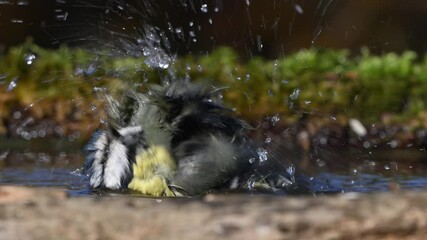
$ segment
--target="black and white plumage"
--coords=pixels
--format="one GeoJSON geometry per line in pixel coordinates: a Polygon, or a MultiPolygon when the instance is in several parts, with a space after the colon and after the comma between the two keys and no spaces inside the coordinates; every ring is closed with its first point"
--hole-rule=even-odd
{"type": "Polygon", "coordinates": [[[91,188],[124,189],[130,188],[146,194],[163,196],[186,195],[192,196],[205,193],[209,190],[226,186],[234,179],[245,176],[253,176],[254,170],[254,159],[258,159],[257,153],[246,133],[250,126],[243,121],[233,116],[231,110],[213,101],[212,96],[215,92],[211,90],[205,85],[191,83],[183,81],[177,81],[164,86],[152,85],[147,93],[127,92],[120,102],[110,98],[108,111],[109,123],[108,129],[96,132],[86,148],[87,154],[85,169],[89,176],[91,188]],[[162,153],[150,151],[154,149],[161,149],[162,153]],[[160,156],[170,159],[156,159],[160,156]]]}
{"type": "Polygon", "coordinates": [[[132,178],[132,171],[131,166],[134,161],[135,153],[138,148],[145,148],[145,145],[141,127],[138,126],[134,127],[129,127],[118,129],[120,130],[111,129],[111,131],[103,131],[99,130],[93,134],[92,138],[86,148],[87,156],[84,169],[90,175],[90,186],[94,188],[121,189],[126,189],[132,178]]]}

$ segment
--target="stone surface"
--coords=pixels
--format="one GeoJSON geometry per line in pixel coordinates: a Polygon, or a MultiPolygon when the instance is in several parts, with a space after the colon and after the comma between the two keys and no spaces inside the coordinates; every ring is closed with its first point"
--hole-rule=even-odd
{"type": "Polygon", "coordinates": [[[159,199],[120,195],[115,196],[70,198],[61,190],[0,186],[0,239],[139,239],[286,239],[427,239],[427,192],[409,192],[365,194],[349,194],[314,197],[309,196],[299,197],[258,196],[244,195],[211,195],[195,199],[159,199]]]}

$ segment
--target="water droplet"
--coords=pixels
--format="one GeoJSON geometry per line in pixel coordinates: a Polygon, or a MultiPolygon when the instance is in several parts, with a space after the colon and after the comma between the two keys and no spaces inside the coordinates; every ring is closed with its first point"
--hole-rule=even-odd
{"type": "Polygon", "coordinates": [[[268,160],[268,153],[266,149],[262,148],[258,148],[257,150],[258,156],[260,162],[264,162],[268,160]]]}
{"type": "Polygon", "coordinates": [[[265,139],[265,143],[268,143],[266,144],[271,143],[272,139],[272,138],[269,137],[265,139]]]}
{"type": "Polygon", "coordinates": [[[83,166],[82,168],[78,168],[70,172],[72,175],[78,176],[82,176],[83,174],[83,169],[84,171],[83,166]]]}
{"type": "Polygon", "coordinates": [[[326,162],[320,159],[316,159],[316,164],[320,167],[324,167],[326,164],[326,162]]]}
{"type": "Polygon", "coordinates": [[[366,148],[370,148],[371,145],[370,142],[366,141],[363,143],[363,147],[366,148]]]}
{"type": "Polygon", "coordinates": [[[208,8],[207,4],[202,4],[200,9],[203,13],[207,13],[208,12],[208,8]]]}
{"type": "Polygon", "coordinates": [[[90,107],[91,111],[96,112],[97,111],[97,107],[95,105],[91,105],[90,107]]]}
{"type": "Polygon", "coordinates": [[[367,132],[366,128],[363,125],[358,119],[352,119],[354,118],[350,119],[348,123],[350,127],[350,129],[354,132],[360,137],[366,136],[367,132]]]}
{"type": "Polygon", "coordinates": [[[209,24],[213,24],[213,22],[212,18],[209,18],[208,20],[209,24]]]}
{"type": "Polygon", "coordinates": [[[105,87],[94,87],[93,90],[95,92],[106,92],[107,90],[107,88],[105,87]]]}
{"type": "Polygon", "coordinates": [[[88,68],[86,69],[85,73],[88,77],[89,76],[95,73],[97,69],[97,68],[96,64],[90,64],[88,68]]]}
{"type": "Polygon", "coordinates": [[[62,12],[64,13],[58,14],[56,16],[56,20],[61,21],[66,21],[68,17],[68,12],[62,12]]]}
{"type": "Polygon", "coordinates": [[[9,92],[13,90],[13,89],[17,87],[17,85],[18,77],[14,77],[10,82],[7,88],[8,93],[9,92]]]}
{"type": "Polygon", "coordinates": [[[270,120],[271,124],[274,126],[280,121],[280,117],[277,113],[276,115],[272,116],[270,120]]]}
{"type": "Polygon", "coordinates": [[[254,158],[250,158],[249,160],[249,164],[250,163],[252,164],[256,162],[256,159],[254,158]]]}
{"type": "Polygon", "coordinates": [[[197,70],[198,72],[202,72],[203,71],[203,67],[200,63],[198,66],[197,64],[197,70]]]}
{"type": "Polygon", "coordinates": [[[31,130],[31,138],[36,138],[37,136],[37,131],[33,130],[32,132],[31,130]]]}
{"type": "Polygon", "coordinates": [[[250,0],[246,0],[246,5],[249,6],[250,6],[250,0]]]}
{"type": "Polygon", "coordinates": [[[262,39],[261,35],[257,35],[257,48],[259,52],[261,52],[263,47],[262,39]]]}
{"type": "Polygon", "coordinates": [[[291,100],[296,100],[298,97],[300,93],[300,88],[299,90],[298,88],[294,90],[290,95],[291,100]]]}
{"type": "Polygon", "coordinates": [[[26,140],[30,140],[31,138],[31,134],[29,132],[25,131],[23,131],[20,136],[26,140]]]}
{"type": "Polygon", "coordinates": [[[398,145],[398,141],[397,140],[393,140],[387,143],[391,148],[396,148],[398,145]]]}
{"type": "Polygon", "coordinates": [[[160,62],[159,61],[158,66],[163,69],[167,69],[169,67],[169,63],[167,62],[160,62]]]}
{"type": "Polygon", "coordinates": [[[0,0],[0,5],[7,5],[11,4],[10,1],[6,0],[0,0]]]}
{"type": "Polygon", "coordinates": [[[295,167],[292,165],[288,167],[287,170],[287,171],[290,176],[294,176],[295,172],[295,167]]]}
{"type": "Polygon", "coordinates": [[[74,71],[74,74],[77,75],[83,75],[84,73],[84,72],[83,68],[79,67],[76,67],[74,71]]]}
{"type": "Polygon", "coordinates": [[[326,145],[327,143],[327,138],[322,137],[321,139],[320,137],[320,144],[322,145],[326,145]]]}
{"type": "Polygon", "coordinates": [[[219,12],[219,8],[217,7],[215,7],[214,10],[214,12],[219,12]]]}
{"type": "Polygon", "coordinates": [[[15,3],[19,6],[25,6],[29,4],[29,2],[25,0],[20,0],[15,3]]]}
{"type": "Polygon", "coordinates": [[[297,4],[295,4],[294,7],[295,11],[299,14],[303,14],[304,12],[301,6],[297,4]]]}
{"type": "Polygon", "coordinates": [[[46,136],[46,130],[42,129],[43,130],[39,130],[38,133],[38,137],[41,137],[42,138],[46,136]]]}
{"type": "Polygon", "coordinates": [[[251,75],[250,74],[246,74],[245,78],[246,76],[245,81],[249,81],[251,79],[251,75]]]}
{"type": "Polygon", "coordinates": [[[31,53],[27,54],[24,56],[24,61],[25,61],[27,65],[31,65],[34,61],[36,58],[35,54],[31,53]]]}
{"type": "Polygon", "coordinates": [[[54,128],[55,133],[59,136],[63,136],[64,134],[64,132],[62,128],[63,127],[57,126],[54,128]]]}
{"type": "Polygon", "coordinates": [[[20,119],[22,117],[22,113],[19,111],[17,111],[13,113],[13,118],[16,119],[20,119]]]}
{"type": "Polygon", "coordinates": [[[10,21],[11,23],[15,23],[22,24],[23,22],[23,20],[21,19],[11,19],[10,21]]]}

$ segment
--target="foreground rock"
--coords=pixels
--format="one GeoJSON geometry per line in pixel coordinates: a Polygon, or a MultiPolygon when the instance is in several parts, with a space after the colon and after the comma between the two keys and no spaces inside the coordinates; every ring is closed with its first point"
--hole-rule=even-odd
{"type": "Polygon", "coordinates": [[[427,239],[427,192],[416,193],[410,192],[363,195],[348,194],[333,196],[311,197],[286,197],[235,195],[210,195],[200,199],[158,199],[124,196],[70,198],[61,190],[36,189],[2,186],[0,190],[0,239],[211,239],[427,239]]]}

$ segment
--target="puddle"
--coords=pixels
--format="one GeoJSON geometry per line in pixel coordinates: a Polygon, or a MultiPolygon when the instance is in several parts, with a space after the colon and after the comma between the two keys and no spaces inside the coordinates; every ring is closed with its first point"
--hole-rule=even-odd
{"type": "MultiPolygon", "coordinates": [[[[358,192],[378,192],[402,190],[420,190],[427,189],[427,153],[416,149],[371,151],[365,153],[358,150],[342,149],[318,151],[320,157],[312,155],[303,169],[311,180],[311,188],[318,194],[358,192]]],[[[47,187],[64,189],[72,196],[83,196],[103,193],[91,191],[88,187],[87,178],[80,173],[84,158],[81,148],[64,141],[60,142],[38,141],[37,144],[26,141],[11,141],[2,140],[0,144],[0,185],[13,185],[37,187],[47,187]]]]}

